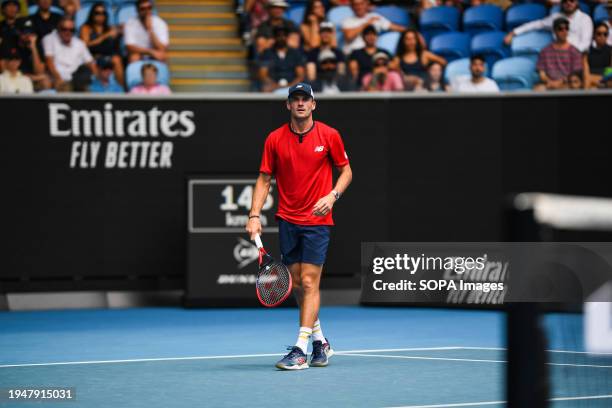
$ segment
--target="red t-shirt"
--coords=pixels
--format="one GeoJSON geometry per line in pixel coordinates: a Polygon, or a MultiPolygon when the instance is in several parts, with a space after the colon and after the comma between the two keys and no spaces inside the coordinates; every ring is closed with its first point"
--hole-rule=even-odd
{"type": "Polygon", "coordinates": [[[279,196],[278,212],[276,216],[294,224],[303,225],[333,225],[332,212],[324,216],[316,216],[312,214],[313,207],[319,199],[329,194],[332,189],[332,164],[337,167],[342,167],[349,163],[343,142],[338,131],[320,122],[315,121],[313,127],[301,137],[292,131],[288,123],[270,133],[266,139],[260,168],[260,172],[275,175],[279,196]]]}

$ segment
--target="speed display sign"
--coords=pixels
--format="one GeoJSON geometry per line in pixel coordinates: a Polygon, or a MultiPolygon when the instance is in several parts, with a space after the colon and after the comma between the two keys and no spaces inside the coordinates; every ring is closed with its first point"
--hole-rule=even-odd
{"type": "MultiPolygon", "coordinates": [[[[245,230],[250,209],[255,179],[247,177],[190,177],[187,182],[187,233],[188,237],[187,272],[187,288],[185,300],[187,305],[258,304],[255,292],[255,282],[257,270],[258,250],[250,240],[245,230]]],[[[263,240],[267,248],[278,257],[278,225],[274,217],[277,201],[276,185],[273,179],[268,196],[259,217],[263,227],[263,240]]]]}

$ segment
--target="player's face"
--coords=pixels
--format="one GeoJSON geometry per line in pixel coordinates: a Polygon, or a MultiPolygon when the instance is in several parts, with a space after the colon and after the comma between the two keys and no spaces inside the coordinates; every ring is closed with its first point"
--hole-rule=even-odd
{"type": "Polygon", "coordinates": [[[313,110],[315,110],[316,104],[313,98],[304,94],[297,93],[292,96],[287,102],[287,107],[290,111],[293,118],[298,119],[305,119],[311,116],[313,110]]]}

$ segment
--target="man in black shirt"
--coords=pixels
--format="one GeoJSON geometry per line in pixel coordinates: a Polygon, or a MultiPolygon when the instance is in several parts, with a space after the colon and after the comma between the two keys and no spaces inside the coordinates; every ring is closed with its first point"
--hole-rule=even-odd
{"type": "Polygon", "coordinates": [[[345,65],[345,56],[341,50],[332,46],[333,36],[335,27],[333,23],[324,21],[320,23],[320,26],[319,30],[321,43],[319,47],[313,49],[307,53],[307,59],[306,74],[308,81],[316,81],[319,71],[318,69],[319,57],[322,52],[327,51],[331,51],[335,56],[337,65],[337,69],[340,74],[344,74],[346,72],[345,65]]]}
{"type": "Polygon", "coordinates": [[[264,51],[259,60],[259,75],[262,85],[263,92],[271,92],[279,88],[290,87],[304,80],[304,58],[301,52],[297,49],[288,47],[287,40],[288,30],[283,27],[276,27],[274,30],[274,47],[264,51]]]}
{"type": "Polygon", "coordinates": [[[255,36],[256,40],[255,45],[257,54],[261,53],[266,49],[272,47],[274,40],[274,29],[278,27],[282,27],[289,33],[297,32],[297,29],[294,23],[290,20],[284,18],[284,13],[289,5],[285,0],[269,0],[267,6],[268,7],[269,19],[261,24],[258,28],[255,36]]]}
{"type": "Polygon", "coordinates": [[[39,50],[43,50],[41,44],[43,37],[55,30],[59,22],[63,17],[59,14],[50,11],[52,0],[38,0],[37,4],[38,6],[38,11],[33,15],[17,20],[21,31],[25,30],[33,32],[37,37],[37,42],[39,46],[39,50]]]}
{"type": "Polygon", "coordinates": [[[2,2],[1,9],[4,20],[0,24],[0,46],[1,46],[7,49],[11,49],[16,47],[19,39],[19,34],[17,26],[17,16],[19,12],[19,2],[16,0],[3,0],[2,2]]]}
{"type": "Polygon", "coordinates": [[[374,63],[372,59],[375,54],[381,51],[389,56],[388,52],[376,46],[378,35],[374,26],[368,26],[363,30],[362,35],[365,43],[365,47],[352,52],[349,57],[349,72],[359,86],[361,85],[362,79],[368,73],[372,72],[374,63]]]}

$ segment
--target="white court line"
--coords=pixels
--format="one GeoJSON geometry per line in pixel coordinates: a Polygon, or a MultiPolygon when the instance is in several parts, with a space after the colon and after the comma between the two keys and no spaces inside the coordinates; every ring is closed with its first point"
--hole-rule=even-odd
{"type": "MultiPolygon", "coordinates": [[[[601,352],[595,353],[583,351],[558,350],[545,350],[546,352],[555,353],[581,354],[600,355],[612,355],[612,353],[606,352],[601,352]]],[[[482,347],[470,347],[464,346],[466,347],[457,347],[461,349],[472,350],[486,350],[501,351],[505,351],[508,349],[506,348],[482,347]]]]}
{"type": "MultiPolygon", "coordinates": [[[[390,408],[440,408],[463,407],[478,406],[493,405],[506,404],[506,401],[488,401],[484,402],[460,403],[447,404],[425,405],[415,405],[407,406],[389,407],[390,408]]],[[[612,398],[612,395],[597,395],[593,396],[569,397],[564,397],[552,398],[548,401],[565,401],[586,400],[603,399],[607,399],[612,398]]]]}
{"type": "MultiPolygon", "coordinates": [[[[122,363],[145,362],[170,361],[193,360],[226,359],[241,358],[264,357],[282,356],[282,353],[273,353],[271,354],[255,354],[233,355],[201,356],[179,357],[155,358],[130,359],[112,360],[73,361],[65,362],[36,363],[14,364],[0,365],[1,368],[44,366],[69,365],[94,364],[105,364],[122,363]]],[[[407,351],[424,351],[447,350],[453,350],[460,349],[460,347],[431,347],[427,348],[412,348],[390,349],[383,349],[335,351],[335,354],[345,354],[350,355],[350,353],[382,352],[407,351]]]]}

